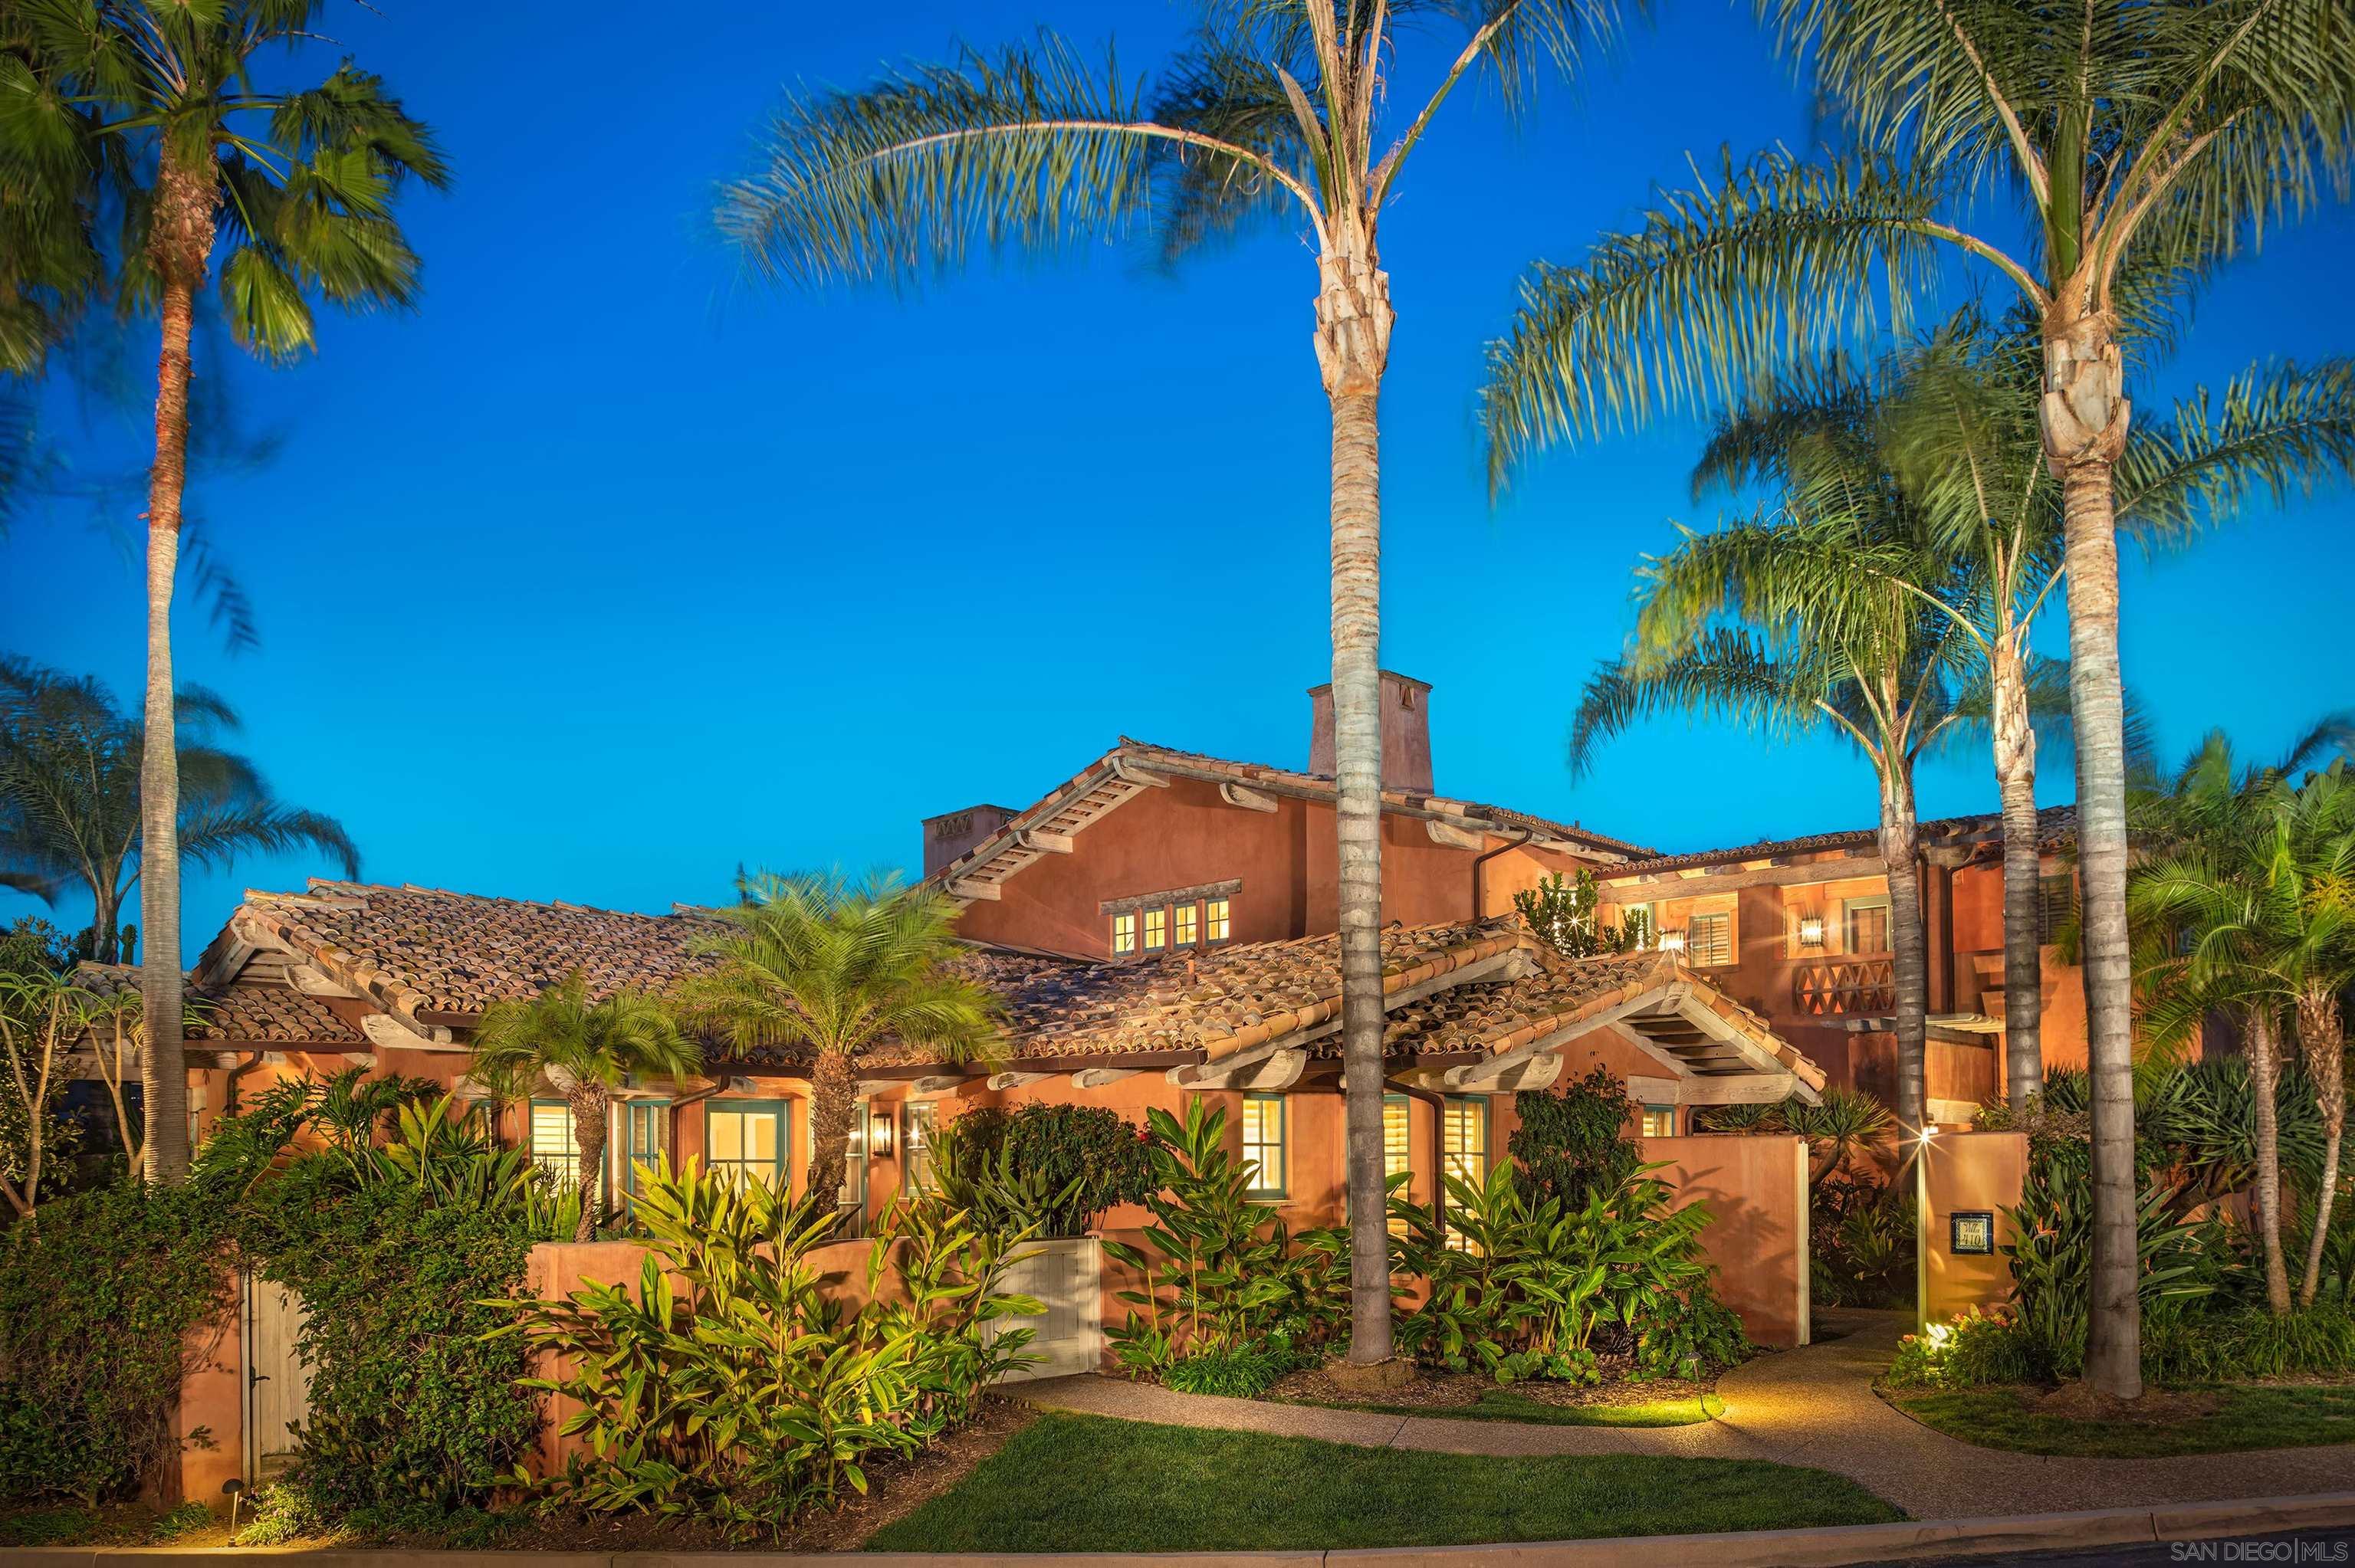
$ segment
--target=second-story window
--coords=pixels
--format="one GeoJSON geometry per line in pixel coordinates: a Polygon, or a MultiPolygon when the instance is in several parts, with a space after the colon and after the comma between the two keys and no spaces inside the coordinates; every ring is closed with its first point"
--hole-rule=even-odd
{"type": "Polygon", "coordinates": [[[1188,902],[1178,905],[1173,911],[1174,924],[1173,945],[1180,947],[1195,945],[1199,938],[1200,906],[1198,903],[1188,902]]]}
{"type": "Polygon", "coordinates": [[[1228,898],[1219,897],[1206,900],[1204,905],[1205,919],[1205,940],[1211,943],[1224,942],[1231,938],[1231,902],[1228,898]]]}
{"type": "Polygon", "coordinates": [[[1844,906],[1845,951],[1852,955],[1883,954],[1891,951],[1889,903],[1885,898],[1847,900],[1844,906]]]}
{"type": "Polygon", "coordinates": [[[1143,944],[1145,951],[1151,953],[1164,950],[1168,945],[1170,912],[1166,906],[1143,910],[1143,944]]]}
{"type": "Polygon", "coordinates": [[[1113,954],[1116,957],[1132,956],[1137,951],[1137,937],[1138,916],[1135,912],[1124,912],[1112,916],[1111,938],[1113,954]]]}
{"type": "Polygon", "coordinates": [[[1686,949],[1684,961],[1690,967],[1730,966],[1734,960],[1732,939],[1732,915],[1727,911],[1699,913],[1689,916],[1686,928],[1686,949]]]}

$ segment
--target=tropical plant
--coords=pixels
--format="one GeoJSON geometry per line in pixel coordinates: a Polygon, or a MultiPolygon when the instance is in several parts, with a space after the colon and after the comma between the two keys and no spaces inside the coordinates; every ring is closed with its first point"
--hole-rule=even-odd
{"type": "Polygon", "coordinates": [[[1350,1313],[1348,1233],[1331,1228],[1292,1234],[1274,1207],[1249,1197],[1255,1169],[1229,1151],[1225,1142],[1226,1113],[1192,1096],[1182,1121],[1156,1107],[1147,1111],[1156,1190],[1145,1200],[1152,1220],[1143,1230],[1146,1246],[1108,1238],[1101,1244],[1106,1256],[1133,1271],[1140,1284],[1115,1293],[1130,1308],[1122,1326],[1106,1330],[1114,1359],[1133,1374],[1161,1373],[1181,1361],[1251,1349],[1276,1351],[1296,1361],[1311,1359],[1337,1335],[1350,1313]]]}
{"type": "MultiPolygon", "coordinates": [[[[2012,1317],[2040,1359],[2036,1375],[2051,1380],[2087,1374],[2094,1216],[2086,1174],[2085,1146],[2076,1146],[2073,1156],[2049,1156],[2032,1166],[2019,1203],[2009,1212],[2014,1240],[2003,1245],[2013,1283],[2012,1317]]],[[[2175,1213],[2176,1188],[2155,1177],[2141,1188],[2137,1205],[2137,1246],[2136,1277],[2139,1306],[2146,1316],[2177,1315],[2209,1294],[2213,1287],[2200,1277],[2206,1257],[2227,1251],[2221,1220],[2185,1221],[2175,1213]]]]}
{"type": "Polygon", "coordinates": [[[1623,1079],[1599,1065],[1557,1092],[1525,1090],[1515,1094],[1516,1127],[1508,1138],[1508,1152],[1522,1168],[1534,1197],[1558,1199],[1567,1206],[1583,1205],[1595,1192],[1614,1190],[1642,1162],[1639,1150],[1627,1130],[1636,1110],[1623,1079]]]}
{"type": "Polygon", "coordinates": [[[1573,883],[1558,872],[1542,878],[1537,885],[1514,894],[1514,906],[1532,933],[1565,958],[1577,959],[1636,951],[1646,946],[1650,933],[1649,911],[1639,907],[1622,910],[1617,923],[1604,927],[1599,915],[1600,889],[1592,871],[1581,870],[1573,883]]]}
{"type": "Polygon", "coordinates": [[[785,1048],[810,1054],[812,1090],[809,1192],[831,1196],[841,1188],[851,1118],[856,1113],[856,1061],[862,1053],[890,1043],[954,1064],[986,1055],[996,1043],[996,1005],[991,994],[958,967],[954,903],[929,886],[903,887],[888,874],[855,884],[836,876],[805,875],[757,877],[745,884],[741,903],[717,912],[732,929],[698,941],[697,949],[719,959],[717,969],[682,984],[677,996],[686,1015],[738,1051],[785,1048]]]}
{"type": "Polygon", "coordinates": [[[626,988],[592,1001],[584,977],[576,969],[530,1001],[497,1001],[485,1009],[474,1043],[473,1073],[486,1082],[525,1089],[542,1076],[564,1097],[572,1114],[581,1209],[573,1239],[591,1240],[599,1215],[598,1191],[603,1167],[612,1092],[628,1076],[687,1077],[702,1070],[702,1050],[679,1031],[667,1001],[626,988]]]}
{"type": "Polygon", "coordinates": [[[1400,1340],[1418,1357],[1454,1371],[1478,1370],[1503,1384],[1535,1378],[1589,1383],[1600,1381],[1601,1335],[1624,1340],[1636,1375],[1692,1377],[1739,1361],[1745,1348],[1738,1324],[1716,1299],[1699,1239],[1710,1216],[1703,1205],[1672,1206],[1669,1188],[1641,1167],[1573,1201],[1537,1193],[1506,1163],[1476,1179],[1447,1174],[1444,1204],[1421,1205],[1401,1196],[1391,1200],[1399,1273],[1428,1281],[1424,1300],[1403,1320],[1400,1340]]]}
{"type": "MultiPolygon", "coordinates": [[[[2323,1118],[2324,1147],[2316,1170],[2318,1215],[2298,1298],[2310,1304],[2320,1285],[2322,1246],[2335,1195],[2346,1118],[2345,1039],[2339,996],[2355,979],[2355,785],[2342,758],[2297,784],[2288,779],[2296,766],[2236,769],[2227,740],[2211,734],[2178,775],[2172,791],[2145,810],[2164,848],[2133,868],[2127,889],[2148,996],[2143,1016],[2155,1043],[2173,1047],[2202,1030],[2211,1012],[2230,1008],[2241,1021],[2251,1080],[2255,1134],[2254,1192],[2270,1306],[2277,1314],[2290,1308],[2276,1100],[2285,1026],[2296,1040],[2323,1118]]],[[[2317,729],[2316,736],[2336,732],[2334,720],[2317,729]]]]}
{"type": "Polygon", "coordinates": [[[323,0],[243,0],[159,11],[131,0],[8,0],[4,32],[25,39],[10,135],[71,149],[106,177],[126,218],[117,291],[123,301],[158,313],[162,328],[147,520],[147,661],[140,774],[144,1015],[157,1024],[151,1056],[176,1065],[148,1084],[150,1179],[176,1182],[186,1172],[186,1084],[179,1071],[181,993],[176,704],[170,629],[186,468],[194,302],[218,271],[223,308],[238,343],[269,362],[288,362],[316,346],[310,295],[357,310],[414,302],[419,265],[392,216],[393,195],[411,176],[439,187],[447,175],[429,134],[373,77],[346,59],[317,85],[285,91],[264,84],[279,75],[251,69],[257,54],[310,40],[323,0]]]}
{"type": "Polygon", "coordinates": [[[1490,71],[1508,109],[1518,108],[1544,64],[1569,71],[1585,42],[1615,30],[1615,0],[1496,0],[1433,8],[1468,35],[1393,135],[1381,133],[1400,62],[1391,6],[1358,0],[1221,0],[1206,5],[1195,45],[1167,68],[1156,102],[1127,83],[1110,57],[1098,76],[1059,37],[890,73],[867,90],[796,93],[772,123],[762,169],[728,187],[719,225],[762,275],[805,284],[837,279],[912,281],[979,249],[1059,249],[1078,235],[1148,227],[1168,259],[1255,218],[1288,213],[1308,227],[1317,260],[1314,347],[1331,416],[1331,592],[1344,1056],[1348,1065],[1348,1185],[1354,1214],[1352,1357],[1370,1364],[1391,1356],[1380,1150],[1381,1065],[1379,399],[1395,317],[1376,233],[1406,165],[1440,109],[1467,75],[1490,71]]]}
{"type": "Polygon", "coordinates": [[[31,974],[0,971],[0,1064],[6,1075],[0,1079],[0,1193],[19,1218],[30,1218],[46,1194],[45,1173],[56,1186],[56,1162],[70,1154],[80,1126],[60,1114],[69,1056],[85,1033],[85,1005],[91,999],[64,976],[45,972],[31,974]]]}
{"type": "Polygon", "coordinates": [[[1852,1160],[1887,1146],[1897,1128],[1888,1109],[1870,1095],[1849,1089],[1833,1088],[1825,1091],[1813,1106],[1795,1098],[1782,1106],[1784,1125],[1808,1143],[1812,1154],[1823,1160],[1810,1181],[1811,1191],[1817,1191],[1836,1175],[1852,1175],[1852,1160]]]}
{"type": "Polygon", "coordinates": [[[590,1441],[561,1473],[537,1479],[519,1467],[514,1479],[591,1512],[636,1512],[712,1520],[741,1535],[780,1530],[804,1509],[868,1487],[865,1466],[876,1453],[911,1453],[968,1415],[988,1382],[1023,1364],[1030,1331],[1007,1322],[1043,1310],[1038,1302],[1001,1288],[1021,1237],[990,1237],[937,1202],[893,1204],[869,1261],[869,1296],[875,1297],[888,1257],[899,1270],[904,1298],[847,1311],[822,1295],[823,1268],[811,1255],[837,1221],[830,1208],[748,1184],[665,1165],[643,1171],[636,1209],[651,1247],[634,1287],[591,1283],[567,1298],[519,1301],[508,1329],[559,1370],[524,1386],[567,1395],[581,1406],[559,1429],[590,1441]]]}
{"type": "Polygon", "coordinates": [[[1787,55],[1804,64],[1850,139],[1846,152],[1812,164],[1779,154],[1663,200],[1636,232],[1605,237],[1583,268],[1541,268],[1528,281],[1514,327],[1495,351],[1484,407],[1496,476],[1540,442],[1731,391],[1838,338],[1866,335],[1882,298],[1901,313],[1942,255],[1991,267],[2036,319],[2043,367],[2042,449],[2062,491],[2080,859],[2101,1222],[2091,1380],[2105,1393],[2129,1398],[2139,1392],[2131,1158],[2132,971],[2126,912],[2127,739],[2118,660],[2115,481],[2129,428],[2125,361],[2165,342],[2170,305],[2275,220],[2300,213],[2327,185],[2344,194],[2355,126],[2355,16],[2338,0],[2159,0],[2148,5],[2022,8],[2009,0],[1758,0],[1787,55]]]}
{"type": "Polygon", "coordinates": [[[1150,1140],[1138,1127],[1104,1107],[1040,1103],[1008,1110],[992,1107],[971,1110],[941,1127],[934,1134],[931,1166],[952,1206],[969,1211],[987,1229],[1032,1227],[1042,1240],[1082,1236],[1113,1206],[1144,1202],[1154,1188],[1150,1140]],[[994,1212],[1009,1202],[1007,1195],[1018,1195],[1006,1213],[994,1212]]]}

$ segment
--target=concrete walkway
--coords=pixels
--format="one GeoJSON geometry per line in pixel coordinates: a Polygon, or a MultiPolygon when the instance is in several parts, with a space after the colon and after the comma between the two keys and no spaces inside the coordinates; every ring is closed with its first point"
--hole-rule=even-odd
{"type": "Polygon", "coordinates": [[[1725,1414],[1715,1421],[1668,1428],[1583,1427],[1391,1415],[1178,1393],[1156,1386],[1094,1375],[1041,1381],[1020,1387],[1020,1396],[1042,1407],[1155,1423],[1261,1432],[1369,1446],[1506,1456],[1644,1454],[1678,1457],[1747,1458],[1821,1468],[1847,1476],[1920,1520],[2332,1492],[2355,1485],[2355,1445],[2130,1460],[2039,1457],[1980,1448],[1939,1435],[1887,1405],[1870,1388],[1909,1324],[1902,1313],[1828,1313],[1831,1329],[1851,1330],[1802,1350],[1762,1356],[1730,1373],[1720,1383],[1725,1414]]]}

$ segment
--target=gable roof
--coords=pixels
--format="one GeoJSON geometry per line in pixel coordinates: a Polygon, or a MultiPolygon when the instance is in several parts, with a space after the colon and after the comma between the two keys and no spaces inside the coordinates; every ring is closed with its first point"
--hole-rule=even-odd
{"type": "MultiPolygon", "coordinates": [[[[1879,836],[1875,826],[1757,842],[1728,848],[1638,858],[1597,872],[1603,882],[1680,869],[1788,855],[1842,850],[1878,851],[1879,836]]],[[[2002,842],[2002,819],[1998,812],[1924,821],[1916,825],[1922,849],[1971,846],[2002,842]]],[[[2055,847],[2074,838],[2076,806],[2066,804],[2042,808],[2039,812],[2040,847],[2055,847]]]]}
{"type": "MultiPolygon", "coordinates": [[[[1329,804],[1337,792],[1332,777],[1210,757],[1122,736],[1113,748],[926,879],[954,895],[959,885],[995,885],[1049,852],[1025,846],[1030,834],[1069,836],[1169,778],[1181,777],[1329,804]]],[[[1423,819],[1473,832],[1522,836],[1530,843],[1606,865],[1648,858],[1654,852],[1581,827],[1495,806],[1432,794],[1386,789],[1382,793],[1384,811],[1423,819]]]]}
{"type": "MultiPolygon", "coordinates": [[[[186,993],[196,1019],[183,1031],[186,1041],[204,1044],[255,1043],[296,1047],[312,1044],[338,1048],[366,1047],[365,1036],[318,1000],[286,986],[250,980],[236,980],[221,984],[188,986],[186,993]]],[[[140,972],[137,966],[85,962],[76,967],[73,979],[86,990],[103,996],[137,992],[140,972]]]]}

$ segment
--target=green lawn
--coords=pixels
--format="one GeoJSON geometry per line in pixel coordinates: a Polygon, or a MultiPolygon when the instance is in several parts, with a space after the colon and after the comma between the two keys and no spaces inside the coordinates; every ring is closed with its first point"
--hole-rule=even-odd
{"type": "Polygon", "coordinates": [[[1561,1405],[1535,1399],[1512,1388],[1500,1388],[1485,1393],[1476,1404],[1466,1405],[1400,1405],[1332,1403],[1324,1407],[1401,1416],[1444,1419],[1506,1421],[1539,1425],[1629,1427],[1661,1427],[1698,1424],[1723,1414],[1723,1401],[1714,1394],[1637,1404],[1561,1405]]]}
{"type": "Polygon", "coordinates": [[[2019,1390],[2007,1388],[1892,1393],[1893,1404],[1923,1424],[1964,1441],[1988,1447],[2043,1455],[2110,1457],[2147,1457],[2276,1447],[2355,1443],[2355,1386],[2243,1386],[2175,1393],[2216,1393],[2222,1402],[2211,1414],[2172,1421],[2086,1421],[2038,1413],[2019,1390]]]}
{"type": "Polygon", "coordinates": [[[1621,1456],[1505,1458],[1380,1448],[1050,1413],[1020,1431],[960,1485],[870,1538],[867,1550],[917,1552],[1157,1552],[1443,1545],[1882,1522],[1904,1516],[1850,1481],[1821,1471],[1757,1462],[1621,1456]]]}

